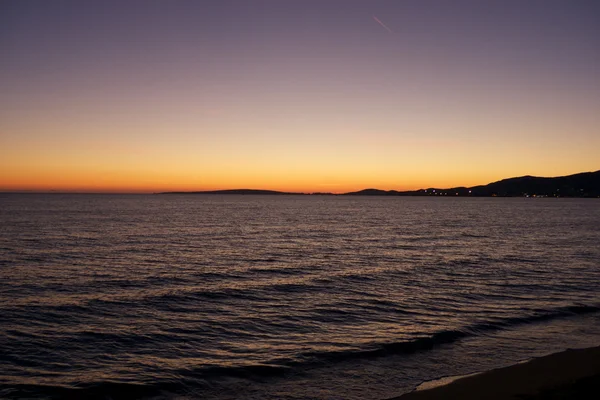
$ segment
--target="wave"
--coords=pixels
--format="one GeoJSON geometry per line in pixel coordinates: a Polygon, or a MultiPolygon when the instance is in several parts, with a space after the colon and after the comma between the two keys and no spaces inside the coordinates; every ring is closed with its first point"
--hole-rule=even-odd
{"type": "MultiPolygon", "coordinates": [[[[483,321],[456,329],[444,330],[422,335],[411,340],[404,340],[396,342],[374,343],[362,348],[353,348],[350,343],[346,349],[302,352],[286,358],[275,359],[261,363],[242,365],[209,365],[173,370],[163,376],[134,382],[123,382],[107,381],[58,386],[35,384],[0,385],[0,398],[28,398],[69,399],[87,398],[92,399],[129,399],[154,398],[170,398],[177,394],[200,393],[211,388],[212,383],[221,379],[234,378],[249,380],[259,380],[284,377],[293,374],[301,373],[304,369],[330,365],[339,362],[417,353],[431,350],[443,345],[451,344],[465,338],[479,336],[488,332],[509,329],[524,325],[568,317],[596,313],[600,312],[600,305],[575,304],[548,310],[533,310],[532,314],[524,316],[483,321]]],[[[95,333],[86,332],[86,338],[97,338],[95,333]]],[[[148,334],[146,339],[153,340],[155,335],[148,334]]],[[[119,339],[113,336],[111,340],[119,339]]],[[[141,338],[135,337],[136,342],[141,338]]]]}
{"type": "Polygon", "coordinates": [[[312,352],[302,354],[303,358],[308,361],[338,361],[356,358],[371,358],[399,354],[409,354],[426,350],[430,350],[440,345],[452,343],[467,337],[477,336],[482,333],[500,330],[538,322],[542,322],[571,316],[588,314],[600,312],[600,305],[573,305],[550,310],[539,310],[535,314],[521,317],[507,318],[496,321],[489,321],[468,326],[455,330],[447,330],[439,331],[427,336],[408,341],[385,343],[377,345],[370,349],[328,352],[312,352]]]}
{"type": "Polygon", "coordinates": [[[593,313],[600,312],[600,305],[589,305],[578,304],[574,305],[556,308],[552,310],[546,310],[542,309],[534,310],[534,314],[526,316],[504,318],[496,321],[491,321],[472,325],[469,329],[474,334],[481,332],[505,329],[522,325],[553,320],[571,316],[582,315],[593,313]]]}
{"type": "Polygon", "coordinates": [[[478,336],[485,332],[497,331],[534,323],[573,316],[600,312],[600,305],[572,305],[551,310],[539,311],[533,315],[479,323],[452,330],[442,330],[410,340],[403,341],[371,344],[368,348],[361,348],[307,352],[298,354],[294,359],[278,360],[272,360],[270,364],[223,367],[210,367],[192,371],[179,371],[178,374],[198,377],[212,376],[216,375],[246,378],[276,376],[281,376],[293,368],[299,368],[318,365],[327,365],[331,363],[414,353],[432,350],[439,346],[453,343],[464,338],[478,336]]]}

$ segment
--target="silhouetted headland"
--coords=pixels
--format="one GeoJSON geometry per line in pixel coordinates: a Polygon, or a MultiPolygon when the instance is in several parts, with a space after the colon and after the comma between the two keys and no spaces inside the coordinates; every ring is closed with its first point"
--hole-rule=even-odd
{"type": "Polygon", "coordinates": [[[183,192],[185,191],[175,192],[170,192],[158,193],[161,194],[223,194],[246,195],[303,195],[304,193],[283,192],[279,191],[268,190],[246,189],[233,189],[229,190],[202,191],[183,192]]]}
{"type": "MultiPolygon", "coordinates": [[[[541,177],[527,176],[510,178],[487,184],[471,187],[437,188],[430,188],[411,191],[382,190],[371,188],[355,192],[344,193],[338,195],[353,196],[446,196],[481,197],[588,197],[600,197],[600,171],[588,172],[559,177],[541,177]]],[[[285,192],[269,190],[239,189],[231,190],[200,191],[186,192],[165,192],[159,194],[220,194],[253,195],[335,195],[330,193],[305,193],[285,192]]]]}
{"type": "Polygon", "coordinates": [[[389,191],[374,189],[367,189],[356,192],[346,193],[346,195],[377,196],[440,196],[505,197],[600,197],[600,171],[575,174],[567,176],[549,178],[529,176],[510,178],[484,185],[470,187],[436,188],[421,189],[414,191],[389,191]]]}

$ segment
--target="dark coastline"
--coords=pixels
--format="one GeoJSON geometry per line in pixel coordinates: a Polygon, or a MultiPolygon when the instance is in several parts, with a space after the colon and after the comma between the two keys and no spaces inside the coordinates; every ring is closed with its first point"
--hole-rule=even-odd
{"type": "Polygon", "coordinates": [[[194,194],[227,195],[320,195],[343,196],[416,196],[445,197],[529,197],[556,198],[560,197],[577,198],[600,198],[600,171],[550,178],[527,176],[506,179],[488,184],[470,187],[440,188],[430,188],[411,191],[382,190],[372,188],[354,192],[336,194],[330,193],[308,193],[286,192],[270,190],[250,189],[236,189],[205,191],[171,192],[164,192],[156,194],[194,194]]]}
{"type": "Polygon", "coordinates": [[[499,400],[524,400],[595,399],[600,393],[600,347],[593,347],[584,349],[568,350],[533,359],[526,362],[457,379],[446,385],[435,387],[431,389],[411,392],[391,400],[484,399],[499,400]]]}

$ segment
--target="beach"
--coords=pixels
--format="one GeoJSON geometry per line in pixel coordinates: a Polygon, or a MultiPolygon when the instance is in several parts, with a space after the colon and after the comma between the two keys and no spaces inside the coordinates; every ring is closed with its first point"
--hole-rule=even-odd
{"type": "Polygon", "coordinates": [[[391,400],[486,399],[506,400],[511,399],[545,400],[566,399],[589,399],[596,398],[600,392],[600,347],[582,349],[572,349],[538,358],[514,365],[460,378],[445,385],[425,390],[417,390],[395,398],[391,400]]]}

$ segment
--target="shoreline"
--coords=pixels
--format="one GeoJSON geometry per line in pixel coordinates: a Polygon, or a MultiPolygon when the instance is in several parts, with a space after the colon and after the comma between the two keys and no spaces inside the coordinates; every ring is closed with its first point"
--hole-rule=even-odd
{"type": "Polygon", "coordinates": [[[588,398],[583,396],[587,393],[600,394],[600,346],[588,348],[578,349],[570,349],[522,362],[506,367],[460,377],[446,377],[431,382],[447,380],[449,383],[422,390],[415,390],[388,400],[407,400],[474,399],[507,400],[511,399],[548,400],[588,398]]]}

